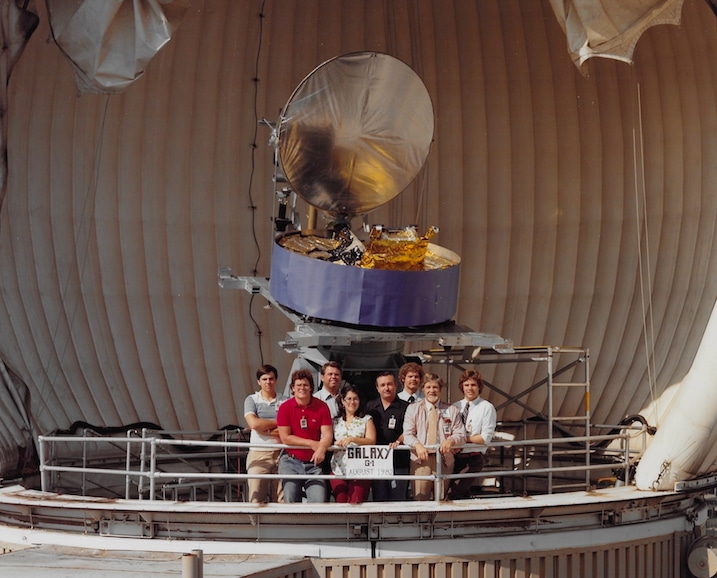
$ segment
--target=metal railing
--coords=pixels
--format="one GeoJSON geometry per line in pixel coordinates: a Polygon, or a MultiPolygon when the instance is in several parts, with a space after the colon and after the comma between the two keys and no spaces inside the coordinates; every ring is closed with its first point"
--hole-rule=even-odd
{"type": "MultiPolygon", "coordinates": [[[[198,487],[210,488],[212,497],[215,485],[234,485],[246,483],[249,478],[274,479],[305,479],[306,475],[253,474],[241,473],[238,463],[250,448],[276,450],[291,447],[280,444],[254,444],[229,439],[232,433],[226,433],[223,440],[173,439],[165,432],[143,430],[140,437],[136,432],[122,437],[51,435],[38,437],[42,491],[51,491],[59,486],[58,480],[61,476],[80,477],[79,489],[82,496],[88,495],[88,480],[98,489],[104,486],[96,480],[123,477],[125,499],[158,499],[177,498],[177,488],[189,490],[191,499],[196,500],[198,487]],[[58,458],[59,445],[69,447],[81,443],[81,451],[70,458],[58,458]],[[90,445],[97,456],[90,458],[90,445]],[[237,472],[232,472],[232,464],[237,465],[237,472]],[[118,459],[119,449],[125,457],[118,459]],[[115,457],[107,457],[113,450],[115,457]],[[131,491],[136,487],[136,497],[131,491]]],[[[631,468],[640,451],[631,449],[631,438],[644,436],[646,432],[625,426],[604,426],[620,432],[604,435],[566,437],[556,441],[555,437],[540,439],[498,441],[491,444],[491,451],[504,453],[499,468],[489,467],[478,473],[446,474],[442,473],[441,460],[436,460],[436,473],[429,476],[404,475],[372,476],[371,480],[389,480],[400,479],[434,481],[436,501],[441,500],[443,481],[465,478],[485,479],[528,478],[543,479],[548,491],[538,493],[553,493],[552,480],[557,477],[578,479],[575,488],[592,489],[591,474],[599,471],[622,472],[621,479],[626,484],[630,483],[631,468]],[[560,460],[553,453],[560,444],[569,445],[579,444],[597,448],[581,462],[568,459],[560,460]],[[509,466],[501,470],[507,453],[509,466]]],[[[333,475],[317,475],[317,479],[338,479],[333,475]]],[[[401,446],[395,451],[409,451],[408,446],[401,446]]],[[[465,448],[480,449],[472,444],[465,444],[465,448]]],[[[344,449],[332,446],[333,451],[344,449]]]]}

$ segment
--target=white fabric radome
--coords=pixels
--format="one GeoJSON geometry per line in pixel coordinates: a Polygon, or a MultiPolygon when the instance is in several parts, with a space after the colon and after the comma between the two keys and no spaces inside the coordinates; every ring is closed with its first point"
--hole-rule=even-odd
{"type": "MultiPolygon", "coordinates": [[[[178,3],[126,1],[121,9],[158,16],[154,24],[139,18],[164,40],[155,41],[134,32],[105,46],[99,24],[92,48],[82,41],[72,66],[48,37],[70,29],[75,15],[115,4],[52,0],[44,6],[64,16],[50,28],[48,10],[38,10],[40,21],[8,83],[8,184],[0,224],[0,356],[6,367],[0,390],[0,472],[10,471],[30,436],[65,428],[79,420],[106,427],[148,421],[168,429],[205,430],[242,422],[242,400],[254,387],[253,369],[265,361],[280,367],[282,382],[294,360],[279,347],[289,323],[251,297],[218,289],[217,267],[228,266],[238,275],[268,275],[274,205],[272,152],[260,118],[274,119],[300,80],[321,62],[350,51],[381,50],[405,61],[425,82],[434,106],[437,133],[425,168],[401,195],[369,215],[372,223],[440,228],[438,243],[462,257],[457,321],[476,330],[501,335],[518,345],[575,344],[590,348],[593,422],[612,424],[651,405],[688,374],[717,296],[717,256],[714,224],[717,218],[717,113],[714,17],[703,1],[686,0],[680,28],[647,26],[677,19],[680,3],[600,3],[611,24],[592,23],[594,3],[555,4],[545,0],[494,0],[442,2],[191,0],[170,40],[169,9],[182,9],[178,3]],[[99,71],[96,90],[79,95],[72,73],[78,65],[89,80],[99,71]],[[581,76],[567,51],[562,19],[575,60],[589,75],[581,76]],[[112,65],[117,45],[125,68],[119,73],[112,65]],[[623,51],[611,50],[610,30],[623,51]]],[[[542,378],[529,366],[485,368],[486,377],[509,396],[520,394],[542,378]]],[[[512,405],[494,390],[490,396],[505,421],[529,418],[546,407],[546,391],[538,387],[512,405]]],[[[577,392],[561,392],[554,400],[557,414],[574,415],[585,403],[577,392]]],[[[715,455],[695,453],[696,463],[680,466],[690,476],[715,470],[715,455]]],[[[665,415],[657,415],[653,424],[662,427],[665,415]]]]}
{"type": "Polygon", "coordinates": [[[650,27],[662,24],[680,24],[683,0],[644,0],[631,2],[622,0],[550,0],[557,18],[566,34],[569,52],[576,65],[581,68],[588,59],[594,57],[604,57],[631,63],[636,45],[642,34],[650,27]]]}

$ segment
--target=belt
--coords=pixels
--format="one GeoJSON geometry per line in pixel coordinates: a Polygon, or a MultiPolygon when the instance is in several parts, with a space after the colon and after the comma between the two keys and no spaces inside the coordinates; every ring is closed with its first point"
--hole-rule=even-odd
{"type": "Polygon", "coordinates": [[[483,456],[483,452],[470,452],[468,453],[460,453],[459,456],[464,457],[468,457],[483,456]]]}
{"type": "Polygon", "coordinates": [[[298,461],[304,464],[308,464],[313,463],[312,460],[305,461],[300,459],[300,458],[290,453],[285,451],[284,454],[285,455],[290,458],[294,460],[298,461]]]}

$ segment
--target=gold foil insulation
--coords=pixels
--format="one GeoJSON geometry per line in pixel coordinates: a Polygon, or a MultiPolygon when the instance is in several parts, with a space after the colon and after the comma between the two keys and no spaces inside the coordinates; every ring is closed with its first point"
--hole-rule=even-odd
{"type": "Polygon", "coordinates": [[[278,242],[283,247],[294,252],[317,258],[321,258],[326,254],[338,248],[340,242],[338,239],[326,238],[315,235],[309,235],[297,234],[295,235],[286,235],[281,237],[278,242]]]}
{"type": "Polygon", "coordinates": [[[378,226],[372,229],[369,241],[361,259],[361,266],[365,268],[408,271],[424,270],[424,262],[427,252],[429,239],[433,237],[439,230],[435,227],[431,227],[424,236],[419,237],[414,226],[410,226],[400,230],[388,230],[378,226]]]}
{"type": "Polygon", "coordinates": [[[413,226],[398,230],[388,230],[376,225],[372,230],[366,246],[346,227],[338,228],[329,237],[311,233],[298,233],[283,235],[277,241],[281,246],[293,252],[302,254],[309,257],[341,264],[365,268],[402,271],[415,271],[443,269],[457,264],[457,262],[431,251],[429,241],[438,232],[438,228],[433,226],[420,238],[413,226]]]}
{"type": "Polygon", "coordinates": [[[312,233],[298,233],[281,236],[277,241],[281,246],[293,252],[300,253],[306,256],[345,265],[358,265],[364,252],[364,245],[351,231],[347,225],[338,225],[332,230],[327,230],[328,237],[312,233]]]}

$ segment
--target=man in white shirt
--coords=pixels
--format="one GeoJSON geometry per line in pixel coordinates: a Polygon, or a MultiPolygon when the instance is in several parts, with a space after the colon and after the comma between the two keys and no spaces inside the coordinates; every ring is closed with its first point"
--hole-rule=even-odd
{"type": "MultiPolygon", "coordinates": [[[[339,414],[338,404],[340,403],[339,398],[340,390],[342,382],[342,370],[340,364],[335,361],[329,361],[322,366],[320,370],[320,378],[322,386],[314,396],[323,401],[328,405],[332,420],[336,419],[339,414]]],[[[327,456],[322,466],[324,475],[331,475],[331,464],[332,452],[327,452],[327,456]]],[[[331,492],[326,493],[327,500],[331,500],[331,492]]]]}
{"type": "Polygon", "coordinates": [[[399,371],[399,380],[402,385],[402,390],[398,393],[398,397],[410,404],[423,399],[424,395],[422,391],[422,387],[424,378],[424,370],[420,364],[413,362],[408,362],[401,367],[399,371]]]}
{"type": "MultiPolygon", "coordinates": [[[[276,383],[278,376],[277,368],[267,364],[257,369],[256,374],[259,391],[247,397],[244,403],[244,416],[251,431],[250,444],[261,444],[261,446],[250,449],[247,456],[247,474],[278,474],[278,462],[280,450],[273,450],[265,446],[280,443],[276,421],[278,406],[288,398],[276,392],[276,383]]],[[[271,501],[280,502],[284,499],[279,479],[267,479],[249,478],[247,482],[248,488],[248,501],[258,503],[265,503],[271,501]]]]}
{"type": "MultiPolygon", "coordinates": [[[[459,410],[466,427],[466,443],[477,444],[483,446],[478,448],[464,448],[455,457],[454,474],[461,474],[479,472],[483,469],[484,455],[494,435],[497,421],[495,406],[480,396],[485,384],[480,374],[474,370],[465,370],[461,376],[459,382],[459,388],[463,393],[464,399],[454,404],[459,410]]],[[[475,478],[463,478],[452,480],[446,494],[446,499],[454,500],[469,497],[475,478]]]]}
{"type": "Polygon", "coordinates": [[[337,361],[329,361],[322,366],[320,370],[320,377],[322,386],[315,396],[328,404],[332,419],[338,415],[338,400],[342,378],[342,372],[341,367],[337,361]]]}

